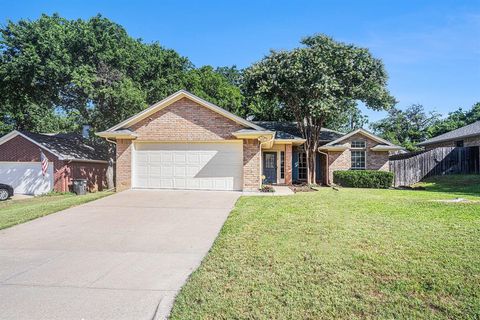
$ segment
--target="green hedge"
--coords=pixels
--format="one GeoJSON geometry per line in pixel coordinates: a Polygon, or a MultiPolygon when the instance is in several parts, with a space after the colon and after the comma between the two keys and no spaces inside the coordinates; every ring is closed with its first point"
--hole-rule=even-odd
{"type": "Polygon", "coordinates": [[[334,171],[333,175],[334,179],[334,183],[344,187],[363,188],[388,188],[392,186],[394,175],[390,172],[370,170],[351,170],[347,171],[334,171]]]}

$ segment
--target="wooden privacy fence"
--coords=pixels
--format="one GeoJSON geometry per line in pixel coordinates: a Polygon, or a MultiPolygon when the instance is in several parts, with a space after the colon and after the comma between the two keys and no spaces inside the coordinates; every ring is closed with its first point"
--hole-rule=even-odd
{"type": "Polygon", "coordinates": [[[456,174],[478,174],[480,165],[479,154],[479,147],[443,147],[430,150],[394,155],[389,158],[390,162],[390,171],[394,173],[394,186],[408,186],[418,182],[427,177],[439,175],[456,174]]]}

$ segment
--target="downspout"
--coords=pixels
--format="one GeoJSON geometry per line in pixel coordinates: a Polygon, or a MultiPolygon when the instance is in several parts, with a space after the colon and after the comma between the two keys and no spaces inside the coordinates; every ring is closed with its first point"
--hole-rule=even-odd
{"type": "Polygon", "coordinates": [[[329,157],[328,153],[323,152],[318,149],[316,150],[321,154],[325,155],[326,157],[326,167],[325,165],[326,182],[327,186],[330,186],[329,175],[329,168],[328,170],[329,164],[329,157]]]}
{"type": "MultiPolygon", "coordinates": [[[[116,189],[115,183],[116,184],[114,177],[115,177],[114,172],[116,171],[113,171],[113,175],[112,180],[113,178],[113,183],[114,187],[107,190],[106,191],[108,192],[116,189]]],[[[117,143],[118,142],[111,140],[108,139],[110,138],[105,138],[107,142],[109,142],[115,145],[116,147],[117,143]]],[[[110,159],[108,165],[110,168],[110,159]]],[[[112,166],[112,170],[114,170],[113,167],[113,163],[112,166]]],[[[116,154],[116,149],[115,152],[116,154]]],[[[107,178],[108,180],[108,177],[107,178]]],[[[108,182],[107,183],[108,185],[108,182]]]]}
{"type": "MultiPolygon", "coordinates": [[[[271,139],[263,142],[260,142],[260,159],[259,174],[260,180],[259,189],[260,189],[263,183],[262,174],[263,164],[262,149],[262,145],[268,143],[273,142],[275,139],[276,132],[274,132],[271,139]]],[[[260,141],[260,138],[258,138],[258,141],[260,141]]]]}

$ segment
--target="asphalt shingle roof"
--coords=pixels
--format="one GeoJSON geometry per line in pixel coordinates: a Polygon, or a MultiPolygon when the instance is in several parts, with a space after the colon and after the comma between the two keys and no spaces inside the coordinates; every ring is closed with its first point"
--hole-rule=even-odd
{"type": "Polygon", "coordinates": [[[57,154],[63,158],[68,159],[93,160],[108,160],[108,149],[103,145],[86,142],[81,135],[72,133],[58,134],[40,134],[22,131],[21,133],[31,139],[57,154]]]}
{"type": "MultiPolygon", "coordinates": [[[[253,123],[259,126],[269,130],[276,131],[276,139],[301,139],[302,135],[295,122],[287,122],[265,121],[253,121],[253,123]]],[[[345,134],[330,129],[322,128],[320,135],[320,140],[326,142],[335,140],[339,138],[345,134]]]]}
{"type": "Polygon", "coordinates": [[[480,120],[473,123],[457,129],[443,134],[430,139],[425,141],[418,144],[420,146],[427,145],[435,143],[467,137],[469,136],[480,135],[480,120]]]}

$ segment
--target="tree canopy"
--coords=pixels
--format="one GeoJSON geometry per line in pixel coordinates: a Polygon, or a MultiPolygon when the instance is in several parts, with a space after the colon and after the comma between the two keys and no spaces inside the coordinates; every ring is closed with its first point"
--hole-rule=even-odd
{"type": "Polygon", "coordinates": [[[348,111],[356,101],[363,101],[367,107],[377,110],[387,109],[394,105],[395,101],[386,88],[387,74],[381,61],[373,57],[367,49],[357,47],[353,45],[338,42],[324,35],[317,35],[304,38],[301,42],[302,46],[289,51],[273,51],[263,59],[246,70],[244,75],[246,91],[277,103],[294,117],[306,141],[305,146],[308,162],[308,183],[315,183],[315,164],[314,155],[318,145],[320,131],[327,121],[348,111]]]}
{"type": "Polygon", "coordinates": [[[464,126],[480,120],[480,102],[476,102],[469,110],[464,110],[460,108],[453,112],[449,113],[447,117],[441,118],[440,114],[436,112],[431,112],[427,113],[422,105],[417,104],[407,107],[404,111],[398,108],[392,108],[384,119],[378,121],[370,124],[370,126],[374,132],[386,139],[404,147],[408,150],[413,151],[420,149],[417,144],[428,139],[464,126]]]}
{"type": "Polygon", "coordinates": [[[417,144],[431,137],[430,129],[438,120],[440,115],[434,112],[426,113],[422,105],[416,104],[409,106],[404,112],[398,108],[393,108],[389,110],[387,117],[370,125],[374,132],[389,141],[402,146],[411,151],[418,150],[417,144]]]}
{"type": "Polygon", "coordinates": [[[97,16],[87,20],[68,20],[57,15],[43,15],[36,21],[22,20],[9,23],[0,30],[0,129],[4,132],[14,128],[22,130],[47,131],[75,130],[83,123],[91,124],[96,130],[102,130],[138,112],[153,103],[180,89],[186,89],[232,111],[241,111],[242,99],[240,89],[223,74],[210,67],[195,68],[190,61],[173,50],[167,49],[156,43],[146,44],[141,40],[130,37],[123,27],[101,16],[97,16]]]}

